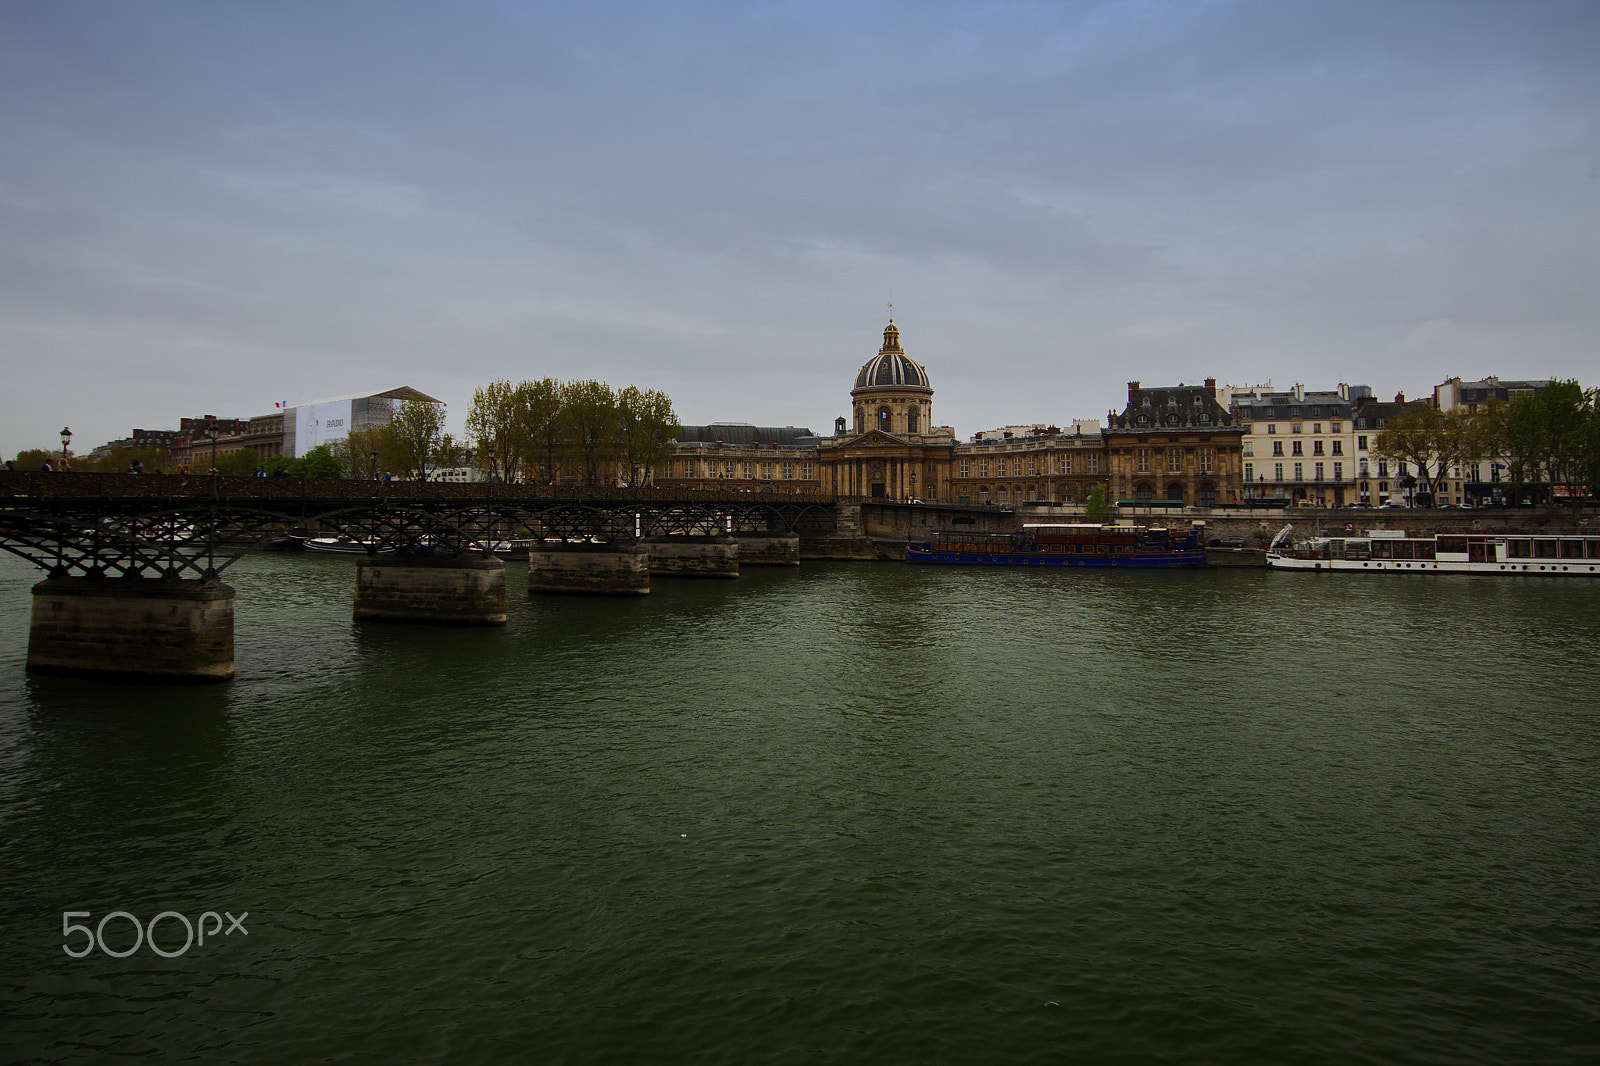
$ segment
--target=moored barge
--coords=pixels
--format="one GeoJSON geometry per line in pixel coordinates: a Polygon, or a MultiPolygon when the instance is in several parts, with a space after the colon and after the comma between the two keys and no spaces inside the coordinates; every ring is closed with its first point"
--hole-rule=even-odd
{"type": "Polygon", "coordinates": [[[1480,532],[1409,535],[1403,530],[1370,530],[1366,534],[1318,537],[1292,547],[1281,547],[1275,542],[1267,554],[1267,564],[1274,569],[1312,571],[1399,572],[1600,576],[1600,533],[1545,534],[1480,532]]]}
{"type": "Polygon", "coordinates": [[[1207,564],[1201,525],[1182,531],[1136,526],[1085,524],[1030,524],[1014,534],[935,532],[929,541],[907,546],[906,562],[920,563],[1072,567],[1135,567],[1146,568],[1201,567],[1207,564]]]}

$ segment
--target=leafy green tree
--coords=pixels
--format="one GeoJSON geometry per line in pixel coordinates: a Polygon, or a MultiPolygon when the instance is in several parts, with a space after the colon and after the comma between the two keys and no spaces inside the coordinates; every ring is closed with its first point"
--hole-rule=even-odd
{"type": "Polygon", "coordinates": [[[18,452],[12,460],[14,469],[20,471],[33,471],[41,469],[46,461],[50,462],[53,468],[58,467],[60,460],[60,449],[55,450],[37,449],[25,449],[18,452]]]}
{"type": "Polygon", "coordinates": [[[399,405],[389,425],[394,445],[395,468],[404,476],[425,479],[436,460],[445,424],[443,404],[417,399],[409,399],[399,405]]]}
{"type": "Polygon", "coordinates": [[[1386,427],[1378,433],[1373,443],[1373,454],[1417,467],[1417,482],[1432,496],[1436,485],[1443,477],[1448,462],[1447,455],[1454,447],[1450,440],[1450,431],[1441,412],[1429,403],[1420,402],[1409,406],[1388,421],[1386,427]]]}
{"type": "Polygon", "coordinates": [[[669,399],[664,393],[628,386],[616,394],[617,427],[619,436],[619,447],[630,484],[637,486],[644,484],[651,472],[672,453],[673,443],[682,429],[669,399]]]}
{"type": "Polygon", "coordinates": [[[529,474],[541,484],[551,484],[557,478],[563,450],[563,433],[566,422],[563,412],[565,389],[556,379],[547,377],[535,382],[526,383],[524,415],[531,451],[528,457],[529,474]]]}
{"type": "Polygon", "coordinates": [[[616,397],[608,385],[592,380],[569,382],[563,389],[563,418],[566,444],[582,484],[596,488],[607,481],[611,465],[619,458],[618,433],[618,415],[616,397]]]}
{"type": "Polygon", "coordinates": [[[515,385],[502,379],[476,390],[465,423],[475,455],[476,464],[486,475],[498,480],[512,482],[519,480],[536,450],[533,432],[535,397],[533,384],[525,381],[515,385]]]}
{"type": "Polygon", "coordinates": [[[219,457],[217,464],[218,474],[230,476],[249,476],[254,474],[261,466],[258,454],[252,448],[241,448],[227,455],[219,457]]]}
{"type": "Polygon", "coordinates": [[[1560,381],[1552,380],[1533,396],[1522,398],[1513,403],[1506,419],[1506,450],[1510,463],[1513,483],[1519,488],[1530,483],[1539,488],[1539,495],[1548,502],[1556,484],[1574,485],[1587,481],[1587,462],[1585,448],[1592,411],[1592,395],[1586,394],[1576,380],[1560,381]]]}
{"type": "Polygon", "coordinates": [[[308,450],[305,456],[297,458],[294,472],[296,476],[312,478],[341,478],[343,471],[329,444],[323,444],[308,450]]]}
{"type": "Polygon", "coordinates": [[[1109,515],[1109,510],[1106,500],[1106,494],[1103,486],[1095,485],[1092,489],[1086,501],[1085,516],[1087,521],[1093,523],[1104,523],[1109,515]]]}
{"type": "Polygon", "coordinates": [[[351,430],[345,438],[332,442],[329,447],[339,464],[344,478],[377,479],[384,470],[398,469],[400,463],[397,449],[389,425],[380,425],[351,430]]]}

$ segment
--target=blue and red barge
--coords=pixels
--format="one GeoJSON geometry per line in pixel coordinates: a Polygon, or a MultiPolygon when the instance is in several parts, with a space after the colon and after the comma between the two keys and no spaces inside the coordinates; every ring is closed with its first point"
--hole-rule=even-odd
{"type": "Polygon", "coordinates": [[[1185,530],[1116,525],[1074,524],[1030,524],[1013,534],[937,532],[926,542],[908,545],[905,561],[916,563],[1082,567],[1197,568],[1207,564],[1201,524],[1185,530]]]}

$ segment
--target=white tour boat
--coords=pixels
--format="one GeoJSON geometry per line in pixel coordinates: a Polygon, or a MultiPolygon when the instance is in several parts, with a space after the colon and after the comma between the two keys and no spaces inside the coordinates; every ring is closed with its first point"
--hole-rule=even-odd
{"type": "Polygon", "coordinates": [[[1290,527],[1284,527],[1267,551],[1267,565],[1278,569],[1316,571],[1379,571],[1600,576],[1600,533],[1543,534],[1480,532],[1409,535],[1403,530],[1370,530],[1365,535],[1320,536],[1290,548],[1279,545],[1290,527]]]}

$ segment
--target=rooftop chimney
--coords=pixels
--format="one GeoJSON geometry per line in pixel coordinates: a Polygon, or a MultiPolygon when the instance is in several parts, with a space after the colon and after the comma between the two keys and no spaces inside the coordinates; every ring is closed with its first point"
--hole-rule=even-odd
{"type": "Polygon", "coordinates": [[[1140,382],[1136,380],[1128,382],[1129,397],[1132,399],[1140,388],[1140,382]]]}

